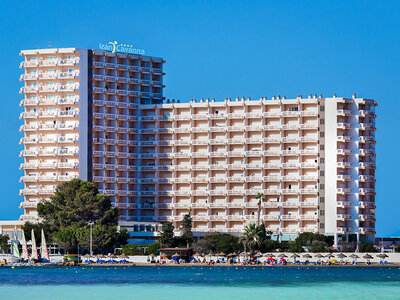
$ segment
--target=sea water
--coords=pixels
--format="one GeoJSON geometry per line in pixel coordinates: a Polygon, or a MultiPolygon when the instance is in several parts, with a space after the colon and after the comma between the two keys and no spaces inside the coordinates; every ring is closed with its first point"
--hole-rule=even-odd
{"type": "Polygon", "coordinates": [[[394,267],[240,267],[155,267],[4,267],[0,267],[0,299],[118,299],[228,299],[305,299],[309,300],[318,299],[400,299],[400,268],[394,267]]]}

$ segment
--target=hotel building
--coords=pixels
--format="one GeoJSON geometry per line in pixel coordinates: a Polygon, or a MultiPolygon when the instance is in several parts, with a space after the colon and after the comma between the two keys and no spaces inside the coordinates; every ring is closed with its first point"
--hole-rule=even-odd
{"type": "Polygon", "coordinates": [[[120,214],[120,225],[128,228],[137,243],[153,241],[160,224],[169,221],[173,222],[178,234],[183,215],[191,211],[194,234],[201,235],[208,232],[222,232],[240,234],[246,224],[257,221],[257,193],[264,193],[260,219],[279,239],[291,239],[301,232],[316,232],[334,236],[336,245],[339,240],[374,241],[375,227],[375,101],[363,98],[319,97],[288,99],[277,97],[254,100],[244,99],[217,101],[207,99],[185,103],[163,101],[163,60],[160,58],[95,50],[65,48],[21,51],[25,58],[21,65],[25,72],[21,77],[25,87],[21,88],[24,124],[21,128],[24,161],[22,165],[24,186],[22,190],[24,214],[20,220],[38,221],[36,205],[53,194],[57,184],[77,177],[94,182],[101,192],[109,195],[120,214]]]}

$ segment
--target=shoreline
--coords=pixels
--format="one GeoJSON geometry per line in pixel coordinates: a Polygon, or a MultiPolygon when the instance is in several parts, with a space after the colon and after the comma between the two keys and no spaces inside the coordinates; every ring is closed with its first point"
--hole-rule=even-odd
{"type": "Polygon", "coordinates": [[[117,268],[126,267],[197,267],[201,268],[208,267],[212,268],[214,267],[249,268],[257,268],[264,267],[269,268],[292,267],[303,268],[316,267],[314,268],[323,267],[334,267],[338,268],[343,267],[381,267],[385,268],[398,267],[400,268],[400,263],[388,263],[383,265],[376,263],[372,263],[368,265],[364,263],[360,263],[356,265],[350,264],[337,264],[329,265],[321,264],[323,265],[309,264],[305,265],[301,264],[297,264],[289,263],[285,265],[262,265],[264,264],[256,265],[230,264],[216,264],[212,265],[204,264],[191,263],[171,264],[163,264],[141,263],[111,264],[113,263],[95,264],[83,264],[85,263],[74,266],[54,264],[28,265],[19,264],[17,265],[13,264],[3,265],[2,267],[10,268],[25,267],[41,268],[46,267],[61,267],[65,268],[72,267],[83,267],[81,268],[90,267],[119,267],[117,268]]]}

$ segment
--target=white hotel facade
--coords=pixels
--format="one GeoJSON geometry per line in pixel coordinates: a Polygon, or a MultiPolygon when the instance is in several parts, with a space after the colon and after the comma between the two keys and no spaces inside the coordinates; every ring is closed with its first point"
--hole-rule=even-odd
{"type": "Polygon", "coordinates": [[[373,241],[375,231],[375,100],[361,98],[316,97],[288,99],[277,97],[254,100],[247,99],[203,100],[184,103],[163,102],[163,60],[159,58],[97,50],[63,48],[22,51],[23,61],[21,113],[24,151],[21,151],[24,188],[19,192],[25,198],[21,205],[24,210],[21,220],[38,221],[36,205],[52,195],[57,184],[77,177],[94,182],[101,192],[109,195],[120,214],[120,225],[129,228],[135,243],[151,242],[160,224],[171,220],[178,230],[184,214],[191,212],[193,219],[193,231],[199,235],[209,232],[222,232],[240,234],[246,224],[257,221],[256,193],[264,193],[265,199],[262,205],[261,218],[267,228],[281,239],[290,239],[302,232],[316,232],[335,236],[336,243],[340,240],[373,241]]]}

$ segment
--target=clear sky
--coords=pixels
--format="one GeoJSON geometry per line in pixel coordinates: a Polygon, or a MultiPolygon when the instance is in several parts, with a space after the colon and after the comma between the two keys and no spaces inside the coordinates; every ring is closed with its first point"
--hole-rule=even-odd
{"type": "Polygon", "coordinates": [[[230,97],[242,96],[256,98],[277,95],[292,97],[317,93],[328,97],[334,94],[350,97],[354,92],[360,97],[372,98],[378,100],[377,115],[377,180],[376,219],[377,236],[400,236],[399,216],[400,212],[399,181],[400,160],[396,153],[400,146],[400,104],[398,100],[400,83],[400,1],[171,1],[101,1],[14,1],[2,0],[0,4],[0,81],[2,108],[0,115],[0,167],[1,200],[0,219],[17,219],[22,212],[18,207],[23,198],[17,194],[22,185],[18,182],[22,172],[17,169],[22,161],[18,156],[23,147],[17,143],[22,135],[17,131],[23,120],[18,119],[21,109],[18,105],[23,96],[18,93],[21,83],[17,80],[22,71],[17,67],[22,59],[19,55],[21,49],[47,48],[50,40],[52,47],[66,47],[97,48],[99,42],[115,41],[133,44],[136,48],[146,49],[146,54],[163,57],[166,61],[165,97],[185,100],[193,98],[210,97],[219,100],[230,97]]]}

